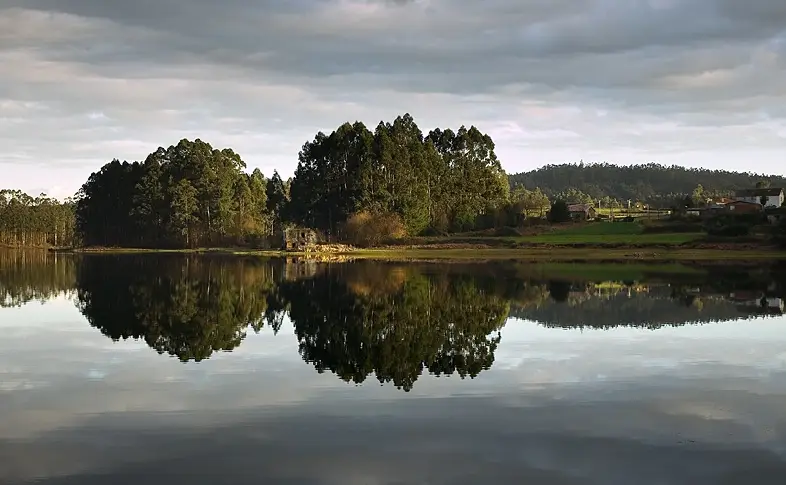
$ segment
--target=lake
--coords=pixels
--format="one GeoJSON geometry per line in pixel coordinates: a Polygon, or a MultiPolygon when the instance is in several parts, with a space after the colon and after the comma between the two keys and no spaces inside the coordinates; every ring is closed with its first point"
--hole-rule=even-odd
{"type": "Polygon", "coordinates": [[[0,251],[0,483],[75,484],[363,484],[783,484],[786,470],[786,268],[781,264],[754,266],[524,264],[513,261],[487,262],[417,263],[360,261],[335,263],[233,256],[143,255],[59,255],[42,252],[0,251]]]}

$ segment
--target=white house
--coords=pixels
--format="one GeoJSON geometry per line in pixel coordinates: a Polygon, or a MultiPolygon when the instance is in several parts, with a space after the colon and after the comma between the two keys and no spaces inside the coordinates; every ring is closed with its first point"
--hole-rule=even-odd
{"type": "Polygon", "coordinates": [[[755,189],[748,189],[740,190],[735,193],[735,200],[759,204],[762,202],[762,197],[766,197],[766,201],[763,207],[781,207],[785,201],[783,188],[757,188],[755,189]]]}

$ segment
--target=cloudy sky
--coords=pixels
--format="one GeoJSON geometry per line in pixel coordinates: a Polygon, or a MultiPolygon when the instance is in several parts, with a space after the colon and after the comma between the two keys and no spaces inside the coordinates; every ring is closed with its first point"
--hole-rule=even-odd
{"type": "Polygon", "coordinates": [[[361,120],[371,125],[409,111],[424,130],[473,124],[494,137],[498,154],[509,173],[567,161],[651,162],[786,174],[786,2],[779,0],[287,0],[0,0],[0,185],[61,196],[72,194],[90,173],[112,158],[135,160],[183,138],[199,137],[218,147],[233,147],[250,166],[291,175],[299,147],[319,130],[330,131],[343,121],[361,120]]]}

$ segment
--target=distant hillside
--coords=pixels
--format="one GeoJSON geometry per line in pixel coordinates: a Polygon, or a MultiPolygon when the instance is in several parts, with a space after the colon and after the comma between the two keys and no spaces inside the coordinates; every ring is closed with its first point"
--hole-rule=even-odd
{"type": "Polygon", "coordinates": [[[666,203],[676,198],[690,195],[698,185],[702,185],[705,194],[712,196],[720,196],[731,195],[735,189],[752,188],[758,182],[765,181],[774,187],[786,187],[786,177],[716,170],[698,169],[652,164],[629,166],[618,166],[610,164],[562,164],[560,165],[548,165],[533,171],[509,175],[509,180],[512,187],[522,185],[530,190],[538,187],[549,197],[576,190],[588,195],[594,199],[609,197],[621,200],[630,200],[654,203],[666,203]]]}

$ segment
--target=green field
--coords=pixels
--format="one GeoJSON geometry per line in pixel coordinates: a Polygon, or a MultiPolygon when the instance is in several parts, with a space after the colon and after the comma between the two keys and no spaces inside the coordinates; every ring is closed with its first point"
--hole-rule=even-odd
{"type": "Polygon", "coordinates": [[[561,229],[557,229],[551,232],[533,236],[526,236],[511,238],[517,242],[523,242],[560,245],[565,244],[620,244],[643,245],[678,245],[695,241],[703,237],[704,233],[664,233],[644,234],[642,225],[635,222],[600,222],[583,225],[571,226],[561,229]]]}
{"type": "Polygon", "coordinates": [[[657,219],[661,218],[666,219],[671,212],[667,210],[654,210],[646,211],[633,209],[629,211],[625,209],[596,208],[596,214],[610,217],[612,216],[616,219],[620,219],[629,216],[638,219],[657,219]]]}

